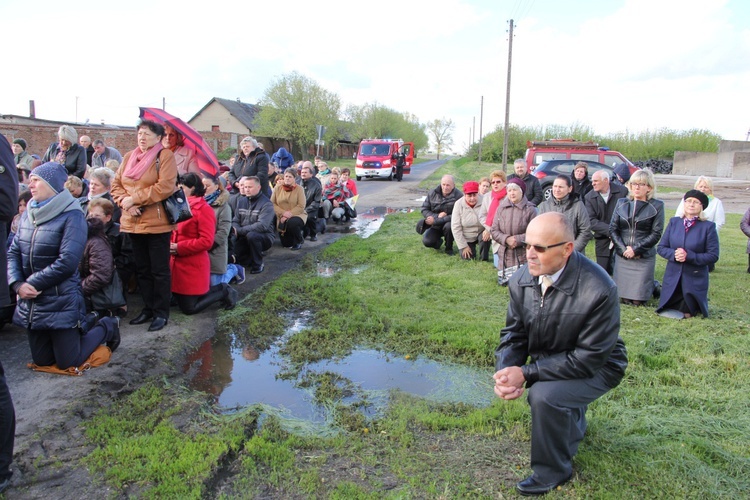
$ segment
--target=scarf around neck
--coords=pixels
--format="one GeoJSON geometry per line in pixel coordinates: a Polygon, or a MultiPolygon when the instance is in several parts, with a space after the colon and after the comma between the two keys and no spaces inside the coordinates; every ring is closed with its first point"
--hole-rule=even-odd
{"type": "Polygon", "coordinates": [[[156,145],[144,152],[137,148],[133,150],[123,171],[122,175],[134,180],[139,180],[145,172],[156,159],[158,154],[164,147],[158,142],[156,145]]]}
{"type": "Polygon", "coordinates": [[[506,188],[504,188],[500,191],[490,191],[492,199],[489,206],[486,222],[486,226],[491,226],[494,220],[495,214],[500,203],[507,193],[506,188]]]}
{"type": "Polygon", "coordinates": [[[71,193],[65,189],[53,197],[40,203],[33,200],[29,203],[27,210],[29,219],[35,227],[48,222],[64,212],[76,210],[83,212],[82,208],[77,199],[73,197],[71,193]]]}

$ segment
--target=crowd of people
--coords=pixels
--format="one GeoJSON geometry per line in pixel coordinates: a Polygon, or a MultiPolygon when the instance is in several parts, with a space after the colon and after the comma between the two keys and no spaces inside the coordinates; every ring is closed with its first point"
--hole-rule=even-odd
{"type": "MultiPolygon", "coordinates": [[[[538,181],[529,171],[524,159],[514,161],[514,174],[507,177],[503,171],[494,171],[478,181],[467,181],[459,190],[452,175],[443,176],[439,186],[427,193],[422,206],[422,217],[416,225],[424,246],[440,250],[445,244],[445,253],[452,256],[457,249],[462,259],[492,260],[500,284],[507,284],[508,277],[527,261],[526,230],[533,218],[548,212],[561,213],[571,225],[575,251],[585,253],[590,240],[594,240],[594,259],[609,275],[617,286],[620,303],[642,307],[652,298],[659,299],[656,311],[666,317],[689,318],[699,314],[708,317],[707,297],[709,275],[719,258],[718,231],[726,221],[721,201],[713,195],[713,184],[709,178],[702,176],[698,178],[693,189],[684,194],[674,217],[665,224],[664,202],[656,198],[656,180],[648,168],[633,172],[620,168],[615,175],[605,170],[598,170],[589,177],[588,164],[579,161],[570,176],[560,174],[554,179],[550,199],[544,200],[538,181]],[[657,254],[667,261],[663,284],[654,278],[657,254]]],[[[748,234],[748,214],[740,227],[748,234]]]]}

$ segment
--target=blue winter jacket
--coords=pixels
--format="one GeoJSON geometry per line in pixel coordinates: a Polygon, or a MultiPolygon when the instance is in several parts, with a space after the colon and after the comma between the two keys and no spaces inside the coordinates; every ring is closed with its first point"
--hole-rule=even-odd
{"type": "Polygon", "coordinates": [[[85,308],[78,269],[87,239],[87,224],[79,202],[65,190],[56,196],[62,196],[67,202],[61,212],[53,218],[35,225],[29,216],[28,210],[23,215],[8,255],[8,282],[15,292],[25,281],[42,293],[36,299],[19,299],[12,322],[21,327],[31,329],[67,329],[76,327],[85,313],[85,308]]]}
{"type": "Polygon", "coordinates": [[[279,168],[283,171],[288,167],[294,165],[294,159],[292,155],[285,148],[281,147],[277,152],[272,155],[271,161],[277,164],[279,168]]]}

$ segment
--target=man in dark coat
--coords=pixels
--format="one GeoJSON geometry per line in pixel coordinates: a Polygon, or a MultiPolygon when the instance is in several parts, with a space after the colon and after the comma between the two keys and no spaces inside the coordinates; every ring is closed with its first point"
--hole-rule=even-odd
{"type": "Polygon", "coordinates": [[[611,276],[613,272],[614,262],[614,248],[609,233],[609,225],[618,200],[628,195],[628,189],[620,184],[611,183],[609,173],[600,169],[592,175],[592,190],[584,196],[584,203],[590,218],[591,228],[594,234],[596,259],[598,264],[611,276]]]}
{"type": "Polygon", "coordinates": [[[420,221],[417,227],[418,232],[423,235],[423,242],[424,246],[439,250],[442,244],[442,239],[445,238],[446,247],[445,251],[449,255],[453,255],[453,247],[454,239],[451,228],[451,217],[455,203],[463,197],[463,193],[455,187],[455,182],[452,175],[443,175],[440,186],[429,192],[423,203],[421,211],[424,219],[420,221]]]}
{"type": "Polygon", "coordinates": [[[300,172],[301,184],[305,193],[307,219],[305,229],[305,234],[309,236],[311,241],[317,241],[318,223],[318,212],[321,205],[322,197],[322,187],[320,181],[315,177],[314,168],[310,162],[305,162],[300,172]]]}
{"type": "Polygon", "coordinates": [[[496,353],[495,394],[505,400],[517,399],[528,389],[528,402],[531,408],[531,466],[533,474],[517,484],[516,488],[522,495],[542,495],[572,478],[572,460],[586,431],[586,411],[589,404],[619,384],[624,375],[627,364],[627,355],[623,341],[619,336],[620,319],[617,286],[599,266],[574,249],[574,233],[571,224],[563,214],[551,212],[542,214],[530,222],[525,235],[527,264],[512,276],[508,287],[510,296],[505,325],[501,332],[501,341],[496,353]]]}
{"type": "Polygon", "coordinates": [[[255,175],[242,180],[245,185],[245,196],[239,199],[232,224],[233,231],[237,237],[235,251],[238,263],[246,267],[250,267],[250,273],[255,275],[264,271],[263,252],[271,248],[275,238],[275,214],[272,202],[261,191],[260,181],[255,175]]]}
{"type": "Polygon", "coordinates": [[[534,205],[537,206],[543,201],[543,193],[538,179],[533,174],[529,172],[526,161],[523,159],[517,159],[514,163],[514,172],[516,173],[508,175],[508,181],[514,178],[518,178],[524,181],[526,188],[525,194],[527,199],[534,205]]]}

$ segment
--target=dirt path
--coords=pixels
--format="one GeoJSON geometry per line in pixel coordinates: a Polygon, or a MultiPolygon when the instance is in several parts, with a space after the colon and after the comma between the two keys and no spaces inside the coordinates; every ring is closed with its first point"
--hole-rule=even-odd
{"type": "MultiPolygon", "coordinates": [[[[132,326],[127,323],[143,307],[139,297],[130,297],[130,313],[121,324],[122,343],[107,365],[93,369],[78,377],[69,377],[35,372],[27,368],[30,354],[25,331],[13,325],[6,325],[0,333],[0,356],[13,399],[17,418],[12,487],[4,493],[6,498],[49,498],[52,491],[52,497],[63,498],[89,497],[101,498],[115,493],[104,490],[76,460],[90,452],[85,445],[82,424],[90,415],[113,400],[134,391],[147,380],[164,378],[180,383],[186,378],[181,369],[186,355],[215,333],[219,310],[216,305],[200,315],[186,316],[173,309],[168,325],[161,331],[153,333],[147,331],[147,325],[132,326]]],[[[246,297],[258,288],[294,268],[304,255],[317,252],[350,231],[350,226],[331,224],[327,232],[315,242],[306,241],[301,251],[292,254],[277,243],[266,257],[264,273],[257,275],[248,275],[245,283],[237,287],[241,298],[246,297]]],[[[417,187],[420,180],[436,167],[432,166],[405,178],[403,183],[385,182],[375,185],[377,194],[360,198],[359,214],[376,206],[414,208],[422,205],[417,199],[425,193],[417,187]]]]}

